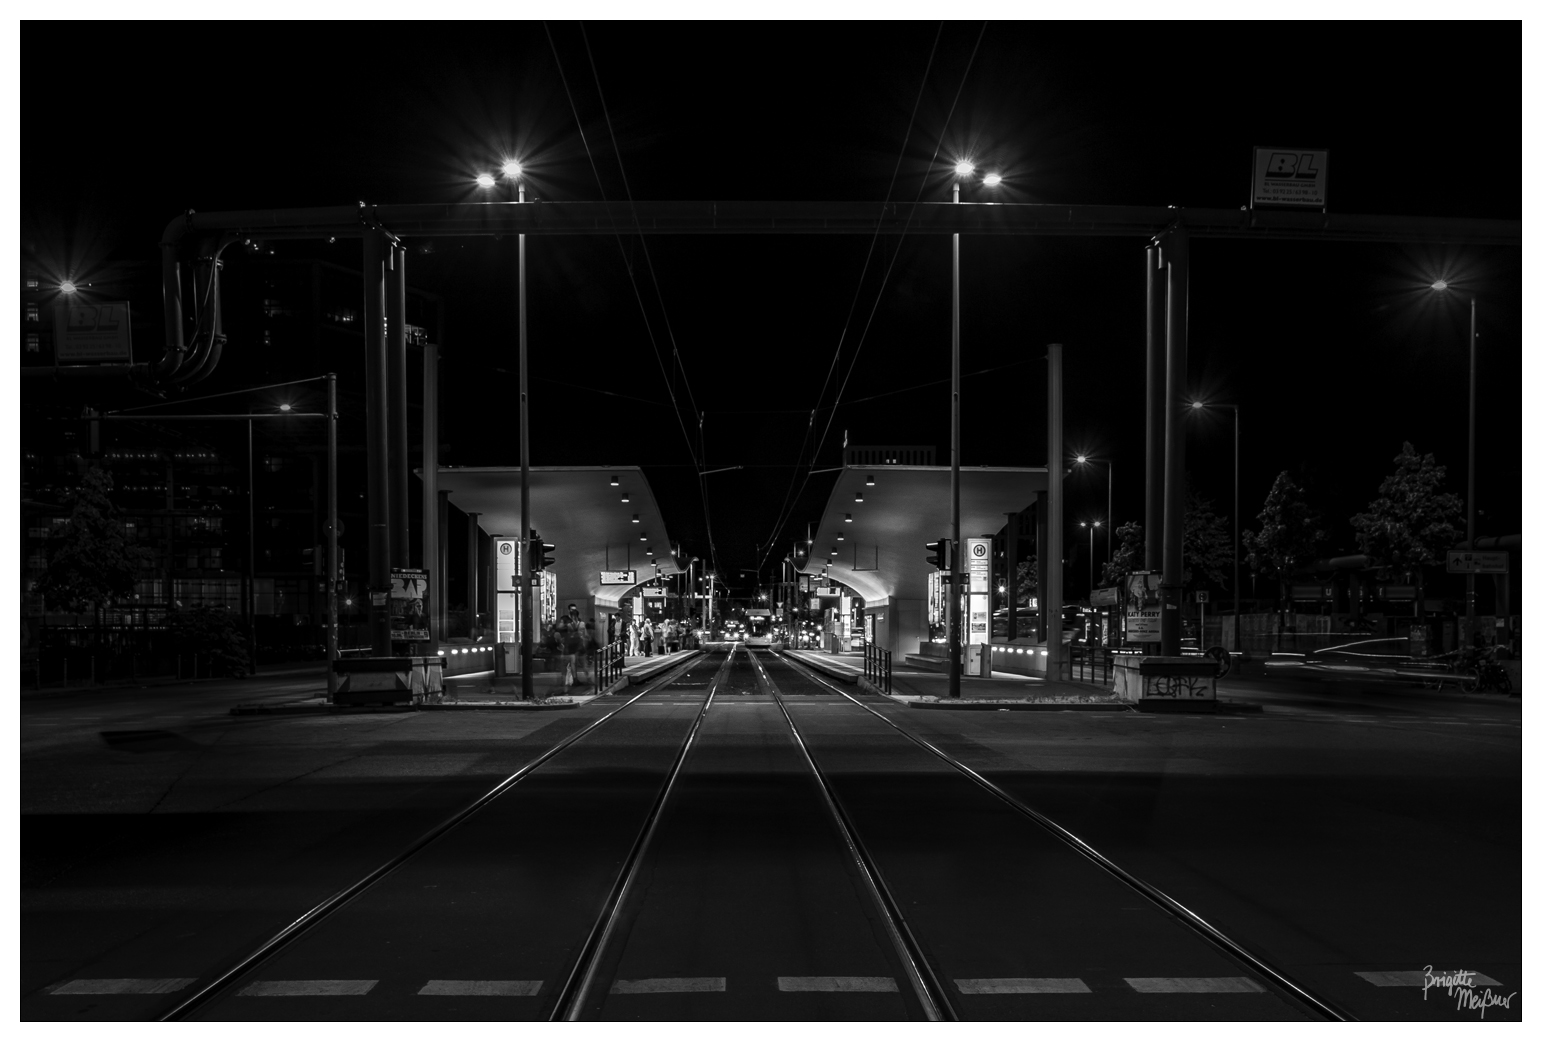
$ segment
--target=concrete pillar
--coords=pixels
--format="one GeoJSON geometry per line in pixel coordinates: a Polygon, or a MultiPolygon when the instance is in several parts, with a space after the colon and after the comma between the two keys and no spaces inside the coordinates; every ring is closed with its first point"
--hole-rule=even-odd
{"type": "Polygon", "coordinates": [[[1164,265],[1167,269],[1167,353],[1166,406],[1161,599],[1161,653],[1165,656],[1181,655],[1181,610],[1183,595],[1183,560],[1182,549],[1186,494],[1184,475],[1185,463],[1185,421],[1187,410],[1188,237],[1185,229],[1179,226],[1164,239],[1164,265]]]}
{"type": "Polygon", "coordinates": [[[1047,552],[1040,560],[1041,615],[1046,625],[1046,678],[1052,680],[1061,680],[1062,641],[1064,484],[1063,479],[1063,391],[1062,344],[1049,344],[1048,349],[1048,485],[1047,552]]]}

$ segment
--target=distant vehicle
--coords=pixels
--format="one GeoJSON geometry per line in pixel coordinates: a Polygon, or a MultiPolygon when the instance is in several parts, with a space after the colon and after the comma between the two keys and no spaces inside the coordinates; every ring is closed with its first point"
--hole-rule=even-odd
{"type": "Polygon", "coordinates": [[[754,647],[768,647],[774,642],[774,635],[772,622],[770,618],[765,616],[750,616],[743,632],[743,638],[747,646],[754,647]]]}

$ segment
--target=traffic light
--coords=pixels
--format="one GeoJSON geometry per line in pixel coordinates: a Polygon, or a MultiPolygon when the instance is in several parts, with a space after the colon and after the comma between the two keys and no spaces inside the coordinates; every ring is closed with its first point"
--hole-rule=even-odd
{"type": "Polygon", "coordinates": [[[925,544],[929,554],[927,562],[942,571],[949,571],[950,553],[950,539],[941,539],[937,541],[925,544]]]}
{"type": "Polygon", "coordinates": [[[531,530],[528,547],[531,574],[542,571],[554,564],[555,560],[551,555],[555,550],[555,544],[544,543],[536,530],[531,530]]]}

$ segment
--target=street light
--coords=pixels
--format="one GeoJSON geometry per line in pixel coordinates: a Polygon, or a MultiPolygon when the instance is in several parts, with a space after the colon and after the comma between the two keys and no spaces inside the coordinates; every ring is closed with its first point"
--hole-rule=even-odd
{"type": "Polygon", "coordinates": [[[490,189],[494,187],[496,183],[495,179],[491,174],[485,173],[480,173],[475,177],[475,182],[481,189],[490,189]]]}
{"type": "Polygon", "coordinates": [[[1233,550],[1233,613],[1234,619],[1233,650],[1240,652],[1240,526],[1239,490],[1240,486],[1240,405],[1211,403],[1196,399],[1189,407],[1196,412],[1206,409],[1230,409],[1234,414],[1234,496],[1233,513],[1234,527],[1233,550]]]}
{"type": "Polygon", "coordinates": [[[59,288],[61,293],[69,295],[77,292],[77,288],[76,283],[71,280],[63,280],[60,284],[59,288]]]}
{"type": "Polygon", "coordinates": [[[1085,455],[1076,455],[1075,462],[1079,465],[1084,466],[1090,463],[1103,463],[1108,469],[1108,508],[1106,518],[1108,522],[1107,543],[1108,560],[1113,561],[1112,539],[1114,527],[1112,523],[1112,460],[1089,457],[1085,455]]]}
{"type": "Polygon", "coordinates": [[[1094,544],[1095,539],[1094,531],[1104,523],[1100,520],[1095,520],[1090,523],[1081,521],[1080,525],[1088,530],[1089,538],[1089,606],[1091,602],[1091,591],[1095,588],[1094,567],[1094,559],[1095,555],[1094,544]]]}
{"type": "MultiPolygon", "coordinates": [[[[1470,303],[1469,346],[1468,430],[1467,543],[1469,551],[1475,548],[1475,512],[1476,372],[1476,296],[1471,296],[1470,303]]],[[[1460,644],[1463,649],[1470,647],[1475,623],[1475,574],[1468,573],[1466,579],[1466,598],[1465,625],[1460,644]]],[[[1429,287],[1436,292],[1446,292],[1450,287],[1445,279],[1438,279],[1429,287]]]]}

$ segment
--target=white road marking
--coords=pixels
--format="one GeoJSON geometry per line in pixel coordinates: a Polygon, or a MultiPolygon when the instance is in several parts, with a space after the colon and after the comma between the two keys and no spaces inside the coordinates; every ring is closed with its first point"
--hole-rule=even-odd
{"type": "Polygon", "coordinates": [[[475,996],[526,997],[537,996],[543,981],[499,980],[448,980],[436,979],[428,982],[417,994],[435,996],[475,996]]]}
{"type": "Polygon", "coordinates": [[[785,992],[898,992],[895,980],[889,977],[817,976],[813,977],[778,977],[778,990],[785,992]]]}
{"type": "Polygon", "coordinates": [[[76,979],[53,988],[50,993],[54,995],[156,994],[165,994],[183,990],[194,982],[197,978],[168,978],[150,979],[130,978],[124,979],[115,978],[111,979],[76,979]]]}
{"type": "Polygon", "coordinates": [[[610,990],[610,994],[686,993],[691,992],[726,992],[726,979],[721,977],[697,977],[695,978],[657,978],[614,981],[610,990]]]}
{"type": "Polygon", "coordinates": [[[1079,978],[1014,978],[958,979],[954,982],[962,994],[1023,994],[1090,993],[1090,988],[1079,978]]]}
{"type": "Polygon", "coordinates": [[[238,992],[238,996],[261,997],[334,996],[351,996],[367,994],[378,982],[377,980],[272,980],[253,982],[238,992]]]}
{"type": "MultiPolygon", "coordinates": [[[[1356,975],[1378,987],[1424,987],[1426,972],[1421,969],[1404,971],[1357,971],[1356,975]]],[[[1475,984],[1490,986],[1501,986],[1499,982],[1483,974],[1467,970],[1475,984]]],[[[1453,976],[1456,971],[1432,971],[1431,977],[1453,976]]]]}
{"type": "Polygon", "coordinates": [[[1249,977],[1162,977],[1132,978],[1126,977],[1126,981],[1135,991],[1143,993],[1263,993],[1267,990],[1249,977]]]}

